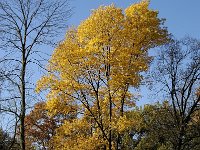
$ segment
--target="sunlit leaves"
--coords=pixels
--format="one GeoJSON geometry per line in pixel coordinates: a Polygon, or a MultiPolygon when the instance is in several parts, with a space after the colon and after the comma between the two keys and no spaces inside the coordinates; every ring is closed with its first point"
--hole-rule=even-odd
{"type": "Polygon", "coordinates": [[[77,113],[77,116],[72,119],[66,121],[57,131],[55,137],[55,141],[58,149],[104,149],[109,147],[116,148],[118,144],[123,142],[123,138],[126,132],[130,130],[132,126],[136,125],[136,121],[131,120],[127,115],[128,111],[132,110],[135,103],[136,96],[131,92],[130,88],[138,87],[142,79],[141,72],[146,71],[151,59],[148,55],[149,49],[167,42],[167,32],[165,28],[162,28],[162,20],[157,18],[157,12],[148,9],[149,2],[143,1],[137,4],[133,4],[124,11],[114,5],[106,6],[101,6],[92,12],[91,16],[80,24],[77,28],[70,29],[66,34],[65,40],[59,44],[49,62],[48,68],[50,73],[38,81],[37,91],[48,89],[47,102],[47,108],[52,116],[59,113],[68,114],[77,113]],[[120,141],[116,139],[119,137],[120,141]]]}

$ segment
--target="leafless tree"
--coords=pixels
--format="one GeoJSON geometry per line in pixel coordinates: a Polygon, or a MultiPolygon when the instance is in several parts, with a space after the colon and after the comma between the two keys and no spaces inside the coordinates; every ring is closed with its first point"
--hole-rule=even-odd
{"type": "Polygon", "coordinates": [[[172,40],[162,48],[159,54],[158,58],[156,62],[156,67],[152,69],[154,69],[154,80],[158,83],[160,87],[156,86],[157,89],[162,87],[162,94],[164,93],[171,102],[173,108],[172,115],[174,119],[175,123],[179,130],[177,137],[176,146],[175,148],[178,150],[184,149],[186,138],[185,134],[189,124],[192,120],[194,113],[199,109],[200,99],[200,95],[197,93],[200,86],[200,42],[199,40],[188,37],[179,41],[177,40],[172,40]]]}
{"type": "Polygon", "coordinates": [[[66,28],[67,19],[70,17],[71,11],[67,0],[0,0],[0,40],[1,56],[0,62],[2,70],[1,73],[1,77],[5,79],[4,88],[1,88],[4,93],[1,98],[2,103],[1,104],[1,111],[12,113],[19,118],[20,137],[20,141],[21,149],[25,150],[25,127],[24,120],[27,108],[28,108],[27,101],[30,101],[30,96],[33,96],[30,91],[31,87],[30,78],[28,70],[32,70],[29,68],[34,66],[32,65],[35,64],[41,66],[40,56],[46,51],[42,51],[41,48],[45,49],[44,44],[53,44],[56,42],[56,38],[61,32],[65,33],[64,29],[66,28]]]}

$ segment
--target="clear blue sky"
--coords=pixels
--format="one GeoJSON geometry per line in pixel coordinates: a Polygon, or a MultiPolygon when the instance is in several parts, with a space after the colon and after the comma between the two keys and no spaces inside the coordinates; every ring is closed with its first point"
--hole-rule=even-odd
{"type": "MultiPolygon", "coordinates": [[[[173,34],[175,37],[180,38],[184,37],[185,35],[189,35],[193,37],[200,38],[200,0],[151,0],[150,8],[154,9],[159,11],[159,16],[162,18],[166,18],[166,27],[168,27],[169,32],[173,34]]],[[[138,0],[70,0],[70,3],[73,8],[74,6],[74,13],[67,23],[65,24],[78,26],[80,22],[87,18],[90,14],[91,13],[91,9],[95,9],[99,7],[101,5],[108,5],[113,3],[117,6],[123,8],[125,8],[130,5],[134,3],[140,1],[138,0]]],[[[151,102],[147,97],[146,92],[147,92],[143,87],[141,93],[144,97],[142,102],[141,100],[140,104],[151,102]]],[[[33,82],[38,80],[43,74],[38,72],[38,71],[35,67],[34,71],[35,73],[33,78],[33,82]]],[[[48,48],[44,48],[49,50],[50,51],[48,48]]],[[[60,41],[62,38],[61,36],[60,41]]]]}
{"type": "MultiPolygon", "coordinates": [[[[173,34],[175,37],[180,38],[186,36],[184,35],[189,35],[193,37],[200,38],[200,0],[151,0],[150,7],[151,8],[159,11],[159,17],[164,18],[166,18],[166,24],[165,24],[168,28],[169,32],[173,34]]],[[[85,19],[90,15],[91,9],[95,9],[99,7],[101,5],[108,5],[113,3],[117,6],[123,8],[125,8],[133,3],[139,2],[139,0],[71,0],[71,4],[74,8],[74,13],[69,21],[68,25],[75,25],[77,26],[81,21],[85,19]]]]}
{"type": "MultiPolygon", "coordinates": [[[[200,38],[200,0],[151,0],[150,4],[150,8],[159,11],[159,17],[161,18],[165,18],[166,20],[165,25],[168,29],[169,33],[172,33],[177,39],[182,38],[189,35],[192,37],[196,38],[200,38]]],[[[80,22],[87,18],[90,14],[92,9],[96,9],[97,8],[101,5],[108,5],[113,3],[117,6],[123,8],[125,8],[134,3],[139,2],[139,0],[72,0],[71,4],[74,8],[74,13],[67,24],[72,25],[79,26],[80,22]]],[[[150,96],[148,89],[143,86],[141,89],[140,94],[142,95],[142,99],[136,104],[141,105],[145,103],[149,103],[156,102],[157,100],[150,96]]]]}
{"type": "MultiPolygon", "coordinates": [[[[159,17],[162,18],[166,18],[166,21],[165,26],[168,27],[169,32],[173,34],[174,36],[178,38],[182,38],[185,36],[189,35],[196,38],[200,38],[200,0],[151,0],[150,7],[151,9],[158,10],[159,12],[159,17]]],[[[117,6],[123,8],[125,8],[134,3],[139,2],[139,0],[70,0],[70,3],[73,8],[74,6],[73,12],[74,12],[68,22],[66,22],[66,25],[73,25],[77,26],[90,15],[92,9],[96,9],[97,8],[101,5],[108,5],[113,3],[117,6]]],[[[141,94],[143,97],[141,101],[139,103],[141,104],[158,101],[157,100],[153,100],[149,96],[149,91],[143,87],[141,89],[141,94]]],[[[38,72],[34,74],[34,78],[32,78],[33,82],[36,82],[43,74],[38,72]]],[[[51,55],[52,50],[54,49],[50,48],[48,50],[51,55]]],[[[65,34],[63,30],[63,35],[58,39],[60,40],[64,37],[61,37],[65,34]]]]}

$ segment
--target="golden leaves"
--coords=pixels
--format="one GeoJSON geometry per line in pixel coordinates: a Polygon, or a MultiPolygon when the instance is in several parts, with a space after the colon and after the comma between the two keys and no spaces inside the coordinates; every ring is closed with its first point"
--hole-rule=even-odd
{"type": "Polygon", "coordinates": [[[112,145],[115,145],[114,140],[116,136],[128,131],[131,127],[135,125],[137,121],[131,121],[129,116],[125,113],[135,106],[135,98],[130,89],[132,87],[138,87],[142,79],[141,72],[146,71],[151,59],[148,55],[148,50],[153,47],[163,44],[167,39],[167,33],[166,29],[162,27],[162,20],[157,18],[157,12],[148,9],[149,1],[143,1],[137,4],[134,4],[127,8],[124,14],[121,8],[118,8],[113,5],[107,6],[102,6],[92,12],[91,16],[80,24],[77,29],[70,29],[66,34],[66,39],[57,46],[49,62],[48,69],[51,73],[39,80],[36,91],[50,89],[47,98],[47,108],[51,115],[64,114],[73,114],[74,118],[66,119],[65,123],[57,129],[57,133],[54,138],[55,143],[57,143],[57,149],[99,149],[103,147],[108,147],[110,134],[113,134],[112,145]]]}

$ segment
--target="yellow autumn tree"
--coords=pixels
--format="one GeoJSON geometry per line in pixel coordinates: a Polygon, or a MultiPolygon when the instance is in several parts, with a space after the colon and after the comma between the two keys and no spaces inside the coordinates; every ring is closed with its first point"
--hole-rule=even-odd
{"type": "Polygon", "coordinates": [[[131,89],[139,86],[142,79],[141,73],[147,70],[151,59],[148,55],[148,49],[161,45],[167,41],[167,32],[163,25],[163,20],[157,17],[158,12],[148,9],[149,1],[143,1],[129,6],[125,11],[112,5],[106,6],[101,6],[97,9],[93,11],[90,17],[84,21],[76,28],[71,29],[67,32],[65,40],[58,45],[53,54],[49,62],[48,69],[50,73],[42,77],[38,82],[36,91],[39,91],[48,89],[47,102],[47,108],[50,115],[55,115],[61,112],[64,114],[76,113],[76,117],[65,121],[63,125],[59,127],[54,138],[54,143],[58,143],[54,146],[58,149],[74,150],[117,149],[122,148],[125,144],[123,138],[124,133],[129,131],[129,129],[137,123],[133,120],[127,117],[126,113],[134,107],[136,97],[131,89]]]}

